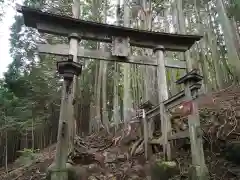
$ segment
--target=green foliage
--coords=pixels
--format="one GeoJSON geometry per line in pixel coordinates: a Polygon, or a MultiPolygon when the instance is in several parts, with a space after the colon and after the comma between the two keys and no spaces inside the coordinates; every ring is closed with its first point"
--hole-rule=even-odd
{"type": "MultiPolygon", "coordinates": [[[[20,132],[24,132],[34,124],[35,127],[39,124],[52,124],[51,118],[53,118],[53,114],[58,114],[60,103],[60,88],[61,86],[58,77],[56,74],[56,59],[51,56],[41,56],[39,60],[35,57],[34,53],[36,49],[36,44],[44,41],[40,37],[41,35],[31,28],[26,28],[23,24],[23,20],[22,16],[15,16],[15,21],[11,28],[11,34],[10,39],[11,47],[10,52],[13,59],[12,63],[9,66],[8,71],[4,74],[4,78],[1,82],[0,87],[0,129],[5,130],[10,128],[14,128],[20,132]]],[[[36,2],[31,0],[27,0],[23,3],[29,6],[36,6],[36,2]]],[[[38,6],[44,4],[44,1],[37,1],[39,2],[38,6]]]]}
{"type": "Polygon", "coordinates": [[[36,160],[39,150],[40,149],[35,150],[29,149],[24,148],[23,150],[19,151],[17,151],[21,154],[20,157],[14,162],[21,166],[22,165],[26,165],[30,164],[36,160]]]}
{"type": "MultiPolygon", "coordinates": [[[[36,44],[49,42],[51,44],[68,42],[67,38],[56,37],[52,35],[40,34],[34,29],[25,27],[23,19],[21,15],[16,15],[14,24],[11,26],[10,45],[11,43],[10,53],[13,59],[12,63],[9,65],[8,70],[4,75],[0,85],[0,130],[6,130],[12,128],[24,133],[31,128],[35,128],[38,124],[46,124],[50,125],[53,123],[53,119],[58,119],[60,105],[61,85],[60,77],[56,72],[56,57],[48,55],[41,55],[37,60],[34,54],[36,50],[36,44]]],[[[48,9],[49,12],[71,15],[71,9],[72,1],[67,0],[55,1],[48,1],[48,3],[44,0],[25,0],[24,5],[42,9],[48,9]]],[[[81,92],[83,92],[83,97],[79,97],[85,102],[89,103],[89,99],[93,98],[94,86],[95,66],[97,62],[88,60],[83,71],[82,78],[80,79],[81,87],[81,92]]],[[[84,3],[82,10],[82,19],[95,20],[92,12],[92,2],[91,1],[84,3]]],[[[96,47],[96,43],[84,41],[83,45],[91,49],[96,47]]],[[[99,7],[99,20],[102,19],[102,7],[99,7]]]]}
{"type": "Polygon", "coordinates": [[[0,0],[0,23],[1,21],[4,16],[4,14],[6,13],[5,9],[6,10],[9,5],[10,7],[10,4],[15,2],[15,0],[0,0]]]}
{"type": "Polygon", "coordinates": [[[229,16],[234,17],[236,17],[234,18],[238,21],[240,21],[240,13],[239,15],[240,7],[240,1],[238,0],[231,0],[229,1],[230,5],[229,7],[228,5],[228,10],[227,8],[229,16]]]}
{"type": "Polygon", "coordinates": [[[29,149],[24,148],[24,149],[17,152],[21,153],[21,156],[24,157],[30,157],[32,160],[34,157],[34,153],[35,155],[37,151],[38,153],[39,149],[35,150],[29,149]]]}

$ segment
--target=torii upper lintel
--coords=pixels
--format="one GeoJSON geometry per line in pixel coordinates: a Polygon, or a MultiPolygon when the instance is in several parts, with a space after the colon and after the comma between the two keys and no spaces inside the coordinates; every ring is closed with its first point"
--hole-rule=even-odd
{"type": "Polygon", "coordinates": [[[170,51],[175,51],[184,52],[188,50],[195,42],[200,40],[203,36],[192,35],[188,35],[174,34],[158,32],[139,30],[131,28],[105,24],[89,21],[81,20],[66,16],[59,15],[41,11],[37,9],[27,7],[18,5],[17,11],[22,13],[24,18],[25,25],[29,27],[37,28],[39,32],[47,33],[52,34],[59,35],[67,37],[72,33],[76,33],[80,34],[82,39],[98,41],[112,43],[112,37],[130,37],[130,45],[139,47],[150,48],[154,48],[158,45],[164,46],[165,50],[170,51]]]}

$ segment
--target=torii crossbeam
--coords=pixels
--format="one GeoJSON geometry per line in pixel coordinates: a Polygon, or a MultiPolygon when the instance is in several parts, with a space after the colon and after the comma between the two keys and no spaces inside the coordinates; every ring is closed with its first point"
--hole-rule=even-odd
{"type": "Polygon", "coordinates": [[[165,50],[170,51],[177,51],[184,52],[190,48],[195,42],[200,40],[203,36],[191,35],[186,35],[174,34],[158,32],[139,30],[131,28],[123,27],[112,25],[99,23],[72,18],[68,16],[59,15],[46,12],[24,6],[18,6],[17,11],[22,13],[24,18],[24,22],[27,27],[37,28],[39,32],[53,34],[67,37],[73,33],[78,33],[82,39],[104,42],[112,43],[112,37],[130,37],[130,45],[139,47],[150,48],[154,48],[159,45],[164,46],[165,50]]]}

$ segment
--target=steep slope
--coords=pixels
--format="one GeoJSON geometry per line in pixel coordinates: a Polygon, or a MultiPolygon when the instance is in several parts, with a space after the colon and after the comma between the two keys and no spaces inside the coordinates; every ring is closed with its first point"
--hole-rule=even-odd
{"type": "MultiPolygon", "coordinates": [[[[161,159],[161,152],[156,152],[149,161],[145,161],[144,154],[144,150],[142,140],[137,133],[136,127],[133,126],[131,133],[126,132],[126,128],[120,129],[117,133],[109,135],[103,129],[100,133],[94,134],[83,139],[79,137],[75,137],[75,149],[74,153],[70,155],[72,164],[83,174],[91,180],[98,179],[147,179],[150,175],[153,167],[153,163],[161,159]]],[[[240,178],[240,148],[240,140],[238,143],[240,132],[240,119],[239,115],[240,105],[240,87],[230,87],[230,88],[217,92],[199,97],[198,101],[200,109],[201,125],[204,132],[204,138],[205,157],[210,173],[211,179],[219,179],[236,180],[240,178]]],[[[0,179],[7,180],[38,180],[46,178],[46,171],[48,166],[52,163],[55,151],[54,146],[44,150],[34,158],[30,164],[20,167],[15,164],[11,165],[12,167],[7,174],[1,168],[0,179]]],[[[191,154],[187,140],[179,147],[179,140],[173,143],[177,145],[173,151],[173,159],[176,163],[178,168],[176,175],[173,179],[188,179],[188,170],[191,163],[191,154]]]]}

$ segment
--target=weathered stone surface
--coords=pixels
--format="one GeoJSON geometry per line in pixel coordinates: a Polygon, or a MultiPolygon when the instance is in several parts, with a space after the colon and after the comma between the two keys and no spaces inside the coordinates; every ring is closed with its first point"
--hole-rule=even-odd
{"type": "Polygon", "coordinates": [[[106,180],[117,180],[116,176],[112,174],[108,174],[106,178],[108,179],[106,180]]]}
{"type": "Polygon", "coordinates": [[[139,176],[135,175],[132,176],[128,179],[133,180],[141,180],[141,178],[139,176]]]}
{"type": "Polygon", "coordinates": [[[211,179],[209,178],[209,174],[207,169],[201,169],[200,166],[192,166],[189,170],[189,180],[207,180],[211,179]]]}
{"type": "MultiPolygon", "coordinates": [[[[66,163],[66,169],[68,177],[68,180],[87,180],[88,178],[88,173],[86,169],[86,168],[79,166],[74,166],[70,165],[72,164],[66,163]]],[[[55,170],[56,172],[56,167],[55,163],[54,163],[50,165],[48,169],[46,178],[47,180],[51,180],[51,175],[55,170]]],[[[64,169],[63,171],[65,171],[64,169]]]]}
{"type": "Polygon", "coordinates": [[[88,167],[88,171],[90,174],[95,173],[103,173],[104,171],[103,167],[102,169],[98,164],[90,164],[88,167]]]}
{"type": "Polygon", "coordinates": [[[105,163],[110,163],[115,162],[117,158],[116,154],[113,154],[109,152],[105,152],[104,154],[105,158],[105,162],[104,160],[105,163]]]}
{"type": "Polygon", "coordinates": [[[120,161],[124,161],[128,158],[123,154],[121,154],[117,156],[117,160],[120,161]]]}
{"type": "Polygon", "coordinates": [[[153,163],[151,167],[151,180],[168,180],[177,174],[178,172],[177,164],[174,162],[168,162],[156,160],[157,161],[153,163]]]}
{"type": "Polygon", "coordinates": [[[98,180],[95,176],[91,176],[87,178],[89,179],[87,180],[98,180]]]}
{"type": "MultiPolygon", "coordinates": [[[[79,165],[77,166],[73,166],[75,167],[68,169],[71,171],[68,171],[73,173],[73,180],[87,180],[89,175],[86,168],[82,167],[79,165]]],[[[70,178],[68,179],[70,180],[70,178]]]]}

